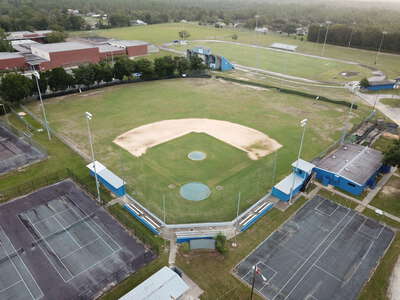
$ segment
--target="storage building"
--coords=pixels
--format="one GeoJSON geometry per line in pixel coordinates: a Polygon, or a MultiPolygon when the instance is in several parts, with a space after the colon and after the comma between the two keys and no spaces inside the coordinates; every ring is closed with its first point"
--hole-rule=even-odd
{"type": "Polygon", "coordinates": [[[0,70],[9,70],[23,68],[25,67],[25,60],[24,56],[19,53],[7,52],[0,52],[0,70]]]}
{"type": "Polygon", "coordinates": [[[383,155],[380,151],[359,145],[355,144],[347,144],[342,146],[330,154],[326,156],[316,164],[314,171],[316,174],[316,179],[320,181],[324,186],[331,185],[355,195],[360,195],[367,188],[375,188],[377,176],[380,173],[386,173],[390,171],[390,167],[382,164],[383,155]]]}

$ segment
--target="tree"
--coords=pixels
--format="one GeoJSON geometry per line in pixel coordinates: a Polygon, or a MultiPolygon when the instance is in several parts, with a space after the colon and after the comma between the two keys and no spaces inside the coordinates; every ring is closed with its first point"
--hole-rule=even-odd
{"type": "Polygon", "coordinates": [[[154,70],[158,77],[166,77],[174,75],[176,69],[176,65],[174,59],[170,56],[164,56],[162,57],[156,58],[154,61],[154,70]]]}
{"type": "Polygon", "coordinates": [[[32,95],[33,87],[32,80],[31,80],[24,76],[16,73],[8,73],[2,77],[1,81],[0,90],[1,97],[6,101],[16,103],[27,97],[32,95]]]}
{"type": "Polygon", "coordinates": [[[389,148],[384,152],[384,156],[383,163],[387,165],[400,167],[400,140],[395,140],[389,148]]]}
{"type": "Polygon", "coordinates": [[[53,32],[47,35],[46,39],[48,43],[53,43],[64,42],[65,40],[68,36],[69,35],[64,32],[56,31],[53,32]]]}
{"type": "Polygon", "coordinates": [[[143,74],[142,75],[142,79],[146,80],[147,79],[151,79],[154,75],[154,69],[153,65],[151,61],[145,58],[143,58],[136,61],[135,62],[135,72],[143,74]]]}
{"type": "Polygon", "coordinates": [[[188,72],[190,68],[190,64],[189,60],[185,57],[175,57],[174,59],[177,72],[181,75],[186,73],[188,72]]]}
{"type": "Polygon", "coordinates": [[[360,82],[360,87],[365,88],[369,87],[369,85],[370,85],[368,80],[367,78],[363,78],[360,82]]]}
{"type": "Polygon", "coordinates": [[[189,38],[190,37],[190,33],[188,31],[184,30],[179,32],[179,36],[181,40],[185,40],[189,38]]]}
{"type": "Polygon", "coordinates": [[[114,65],[114,77],[120,80],[123,80],[125,76],[128,77],[132,75],[135,71],[135,64],[133,61],[126,57],[118,57],[114,65]]]}
{"type": "Polygon", "coordinates": [[[91,64],[88,65],[82,65],[75,69],[73,69],[74,78],[76,83],[80,85],[82,84],[86,86],[89,86],[95,83],[95,65],[91,64]]]}
{"type": "Polygon", "coordinates": [[[223,255],[227,254],[228,250],[227,246],[226,245],[226,237],[221,233],[219,233],[215,238],[215,246],[218,252],[222,254],[223,255]]]}
{"type": "Polygon", "coordinates": [[[238,39],[238,35],[236,34],[234,34],[230,37],[234,40],[237,40],[238,39]]]}
{"type": "Polygon", "coordinates": [[[108,64],[104,62],[100,62],[102,63],[95,65],[94,69],[95,75],[95,81],[99,83],[102,81],[107,82],[111,82],[113,79],[113,68],[108,64]]]}
{"type": "Polygon", "coordinates": [[[109,16],[109,24],[113,27],[117,27],[128,26],[129,24],[129,17],[125,15],[117,13],[118,14],[113,14],[109,16]]]}
{"type": "Polygon", "coordinates": [[[202,59],[196,55],[192,55],[190,58],[190,69],[193,70],[202,70],[206,69],[206,65],[204,64],[202,59]]]}
{"type": "Polygon", "coordinates": [[[13,49],[11,45],[10,41],[7,40],[6,37],[5,31],[1,28],[0,29],[0,52],[9,52],[13,51],[13,49]]]}
{"type": "Polygon", "coordinates": [[[287,24],[283,27],[283,31],[287,33],[289,37],[290,34],[296,33],[296,25],[294,24],[287,24]]]}
{"type": "Polygon", "coordinates": [[[54,91],[58,91],[65,90],[72,85],[74,81],[72,76],[65,71],[64,69],[59,67],[52,70],[48,72],[48,82],[50,89],[54,91]]]}

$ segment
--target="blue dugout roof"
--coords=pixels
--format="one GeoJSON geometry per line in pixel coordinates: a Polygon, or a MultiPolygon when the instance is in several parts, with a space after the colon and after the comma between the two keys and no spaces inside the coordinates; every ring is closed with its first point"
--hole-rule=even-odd
{"type": "Polygon", "coordinates": [[[95,161],[94,165],[91,163],[87,165],[87,168],[94,173],[94,167],[96,168],[96,172],[98,176],[102,177],[108,183],[116,189],[118,189],[124,185],[125,183],[122,179],[109,170],[103,165],[99,162],[95,161]]]}

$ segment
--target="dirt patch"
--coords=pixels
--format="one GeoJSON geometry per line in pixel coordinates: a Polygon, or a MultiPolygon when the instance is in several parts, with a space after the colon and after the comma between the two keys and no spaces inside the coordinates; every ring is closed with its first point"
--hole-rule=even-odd
{"type": "Polygon", "coordinates": [[[359,75],[359,72],[348,71],[344,71],[339,74],[340,75],[347,78],[352,77],[359,75]]]}
{"type": "Polygon", "coordinates": [[[394,300],[399,300],[400,298],[400,258],[398,258],[397,262],[393,270],[390,280],[389,291],[388,290],[389,295],[389,299],[394,300]]]}
{"type": "Polygon", "coordinates": [[[247,153],[250,159],[256,160],[269,154],[279,149],[282,145],[258,130],[230,122],[218,120],[204,119],[179,119],[175,120],[165,120],[141,126],[131,130],[117,137],[113,142],[137,157],[143,155],[148,149],[158,145],[183,136],[190,133],[205,133],[247,153]]]}
{"type": "Polygon", "coordinates": [[[400,139],[400,136],[396,134],[388,133],[390,132],[384,132],[383,135],[385,138],[396,140],[400,139]]]}
{"type": "Polygon", "coordinates": [[[386,185],[388,186],[384,186],[382,190],[382,193],[386,196],[398,194],[400,194],[400,189],[390,186],[386,185]]]}

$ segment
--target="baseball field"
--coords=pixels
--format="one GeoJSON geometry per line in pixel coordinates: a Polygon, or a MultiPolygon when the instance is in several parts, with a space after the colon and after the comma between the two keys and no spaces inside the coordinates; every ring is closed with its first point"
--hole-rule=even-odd
{"type": "MultiPolygon", "coordinates": [[[[240,211],[244,210],[268,192],[272,185],[289,173],[291,162],[296,159],[301,136],[300,119],[309,118],[303,152],[303,159],[312,159],[340,137],[347,114],[347,107],[308,99],[264,89],[256,89],[215,79],[175,79],[140,83],[89,91],[81,94],[49,99],[45,103],[51,127],[74,142],[77,148],[89,153],[87,129],[84,113],[89,110],[94,116],[91,122],[96,158],[127,182],[127,192],[159,216],[163,217],[163,198],[167,223],[180,223],[231,220],[236,214],[237,200],[240,192],[240,211]],[[195,127],[188,123],[178,130],[176,137],[163,140],[163,127],[158,127],[143,139],[146,151],[136,156],[132,144],[136,147],[140,137],[141,128],[152,128],[147,125],[157,122],[183,119],[203,119],[229,122],[233,126],[229,136],[220,136],[218,132],[209,131],[216,126],[207,129],[195,127]],[[211,193],[207,199],[200,201],[185,200],[180,193],[180,188],[190,182],[200,182],[209,187],[211,193]],[[252,142],[247,146],[239,145],[243,141],[233,139],[240,132],[235,125],[258,133],[265,137],[267,144],[252,142]],[[206,154],[206,159],[199,161],[189,160],[188,155],[195,150],[206,154]],[[122,146],[115,141],[120,136],[129,138],[130,142],[122,146]],[[263,154],[252,159],[248,154],[254,149],[263,154]],[[262,151],[266,145],[276,145],[267,151],[262,151]]],[[[352,114],[351,122],[357,123],[369,113],[363,105],[352,114]]],[[[32,102],[28,107],[39,115],[39,106],[32,102]]]]}

